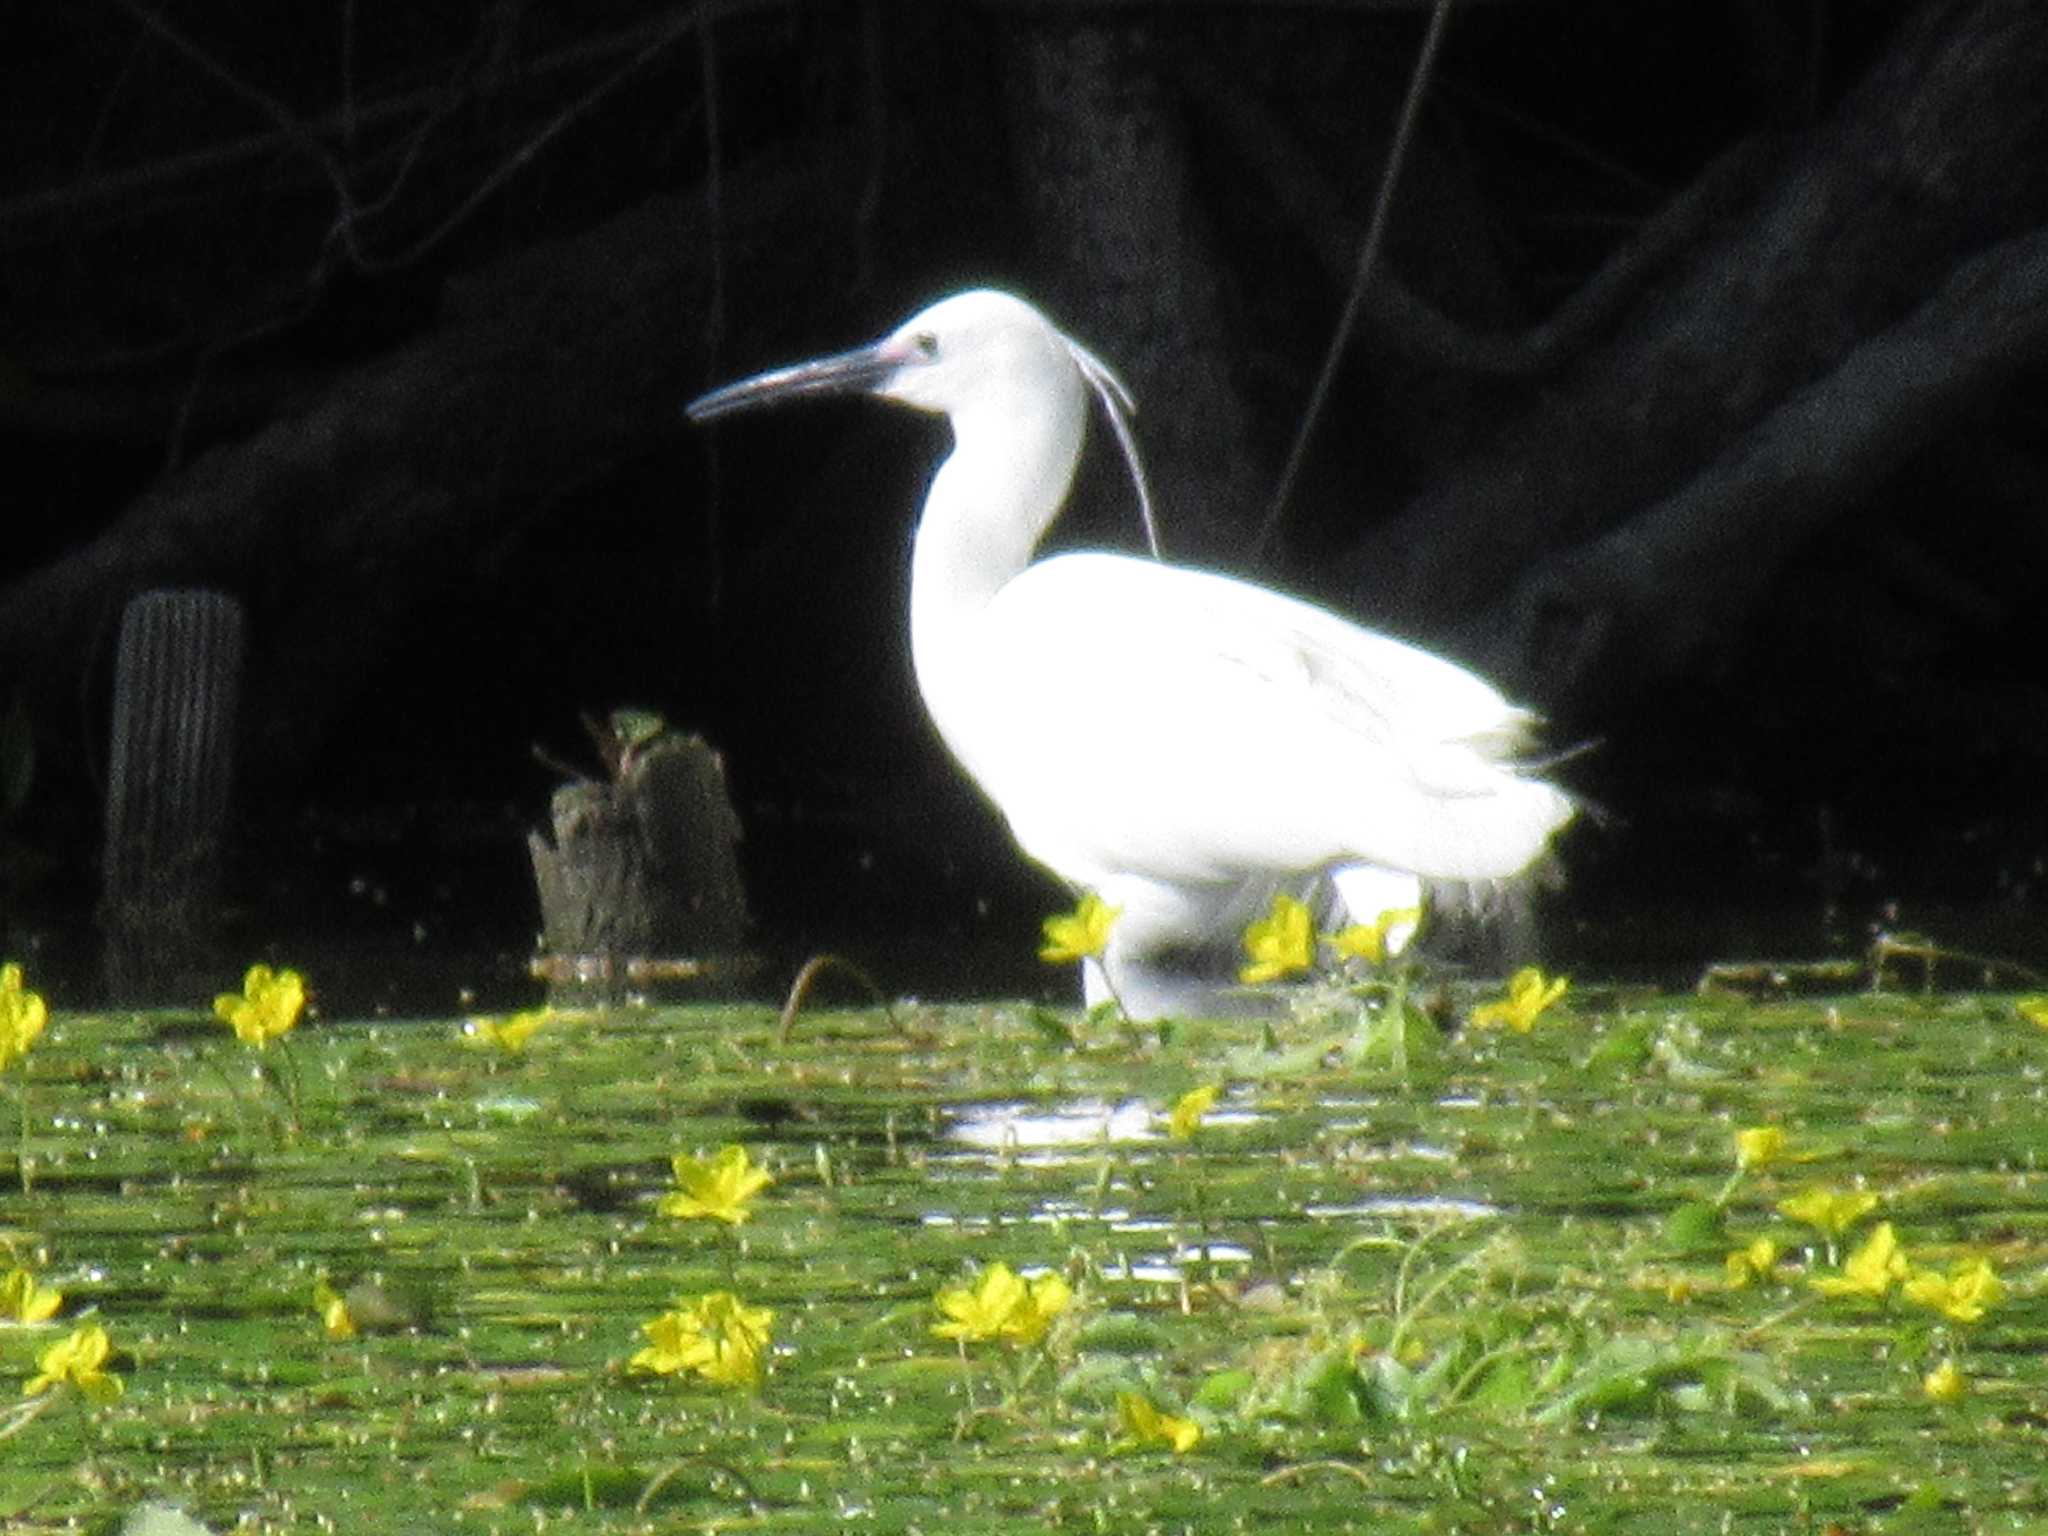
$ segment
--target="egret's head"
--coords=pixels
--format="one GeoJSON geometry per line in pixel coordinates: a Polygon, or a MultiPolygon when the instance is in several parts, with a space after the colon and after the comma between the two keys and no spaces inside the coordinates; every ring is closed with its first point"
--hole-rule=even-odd
{"type": "Polygon", "coordinates": [[[912,317],[878,345],[898,366],[875,391],[884,397],[931,412],[960,416],[990,405],[1013,410],[1022,402],[1078,395],[1079,380],[1071,344],[1037,309],[1012,295],[992,290],[972,290],[945,298],[912,317]]]}
{"type": "Polygon", "coordinates": [[[958,420],[992,410],[1026,416],[1055,402],[1072,411],[1082,398],[1083,370],[1074,345],[1024,300],[993,290],[970,290],[936,302],[869,346],[760,374],[708,394],[686,408],[693,420],[706,420],[751,406],[807,395],[863,391],[958,420]]]}
{"type": "Polygon", "coordinates": [[[1156,557],[1160,546],[1130,420],[1135,410],[1129,391],[1101,360],[1058,330],[1031,305],[1007,293],[983,289],[958,293],[933,304],[871,345],[760,374],[711,392],[686,407],[691,419],[703,422],[744,408],[807,395],[866,392],[951,418],[957,443],[1028,442],[1060,468],[1056,483],[1046,480],[1048,519],[1058,508],[1085,430],[1086,392],[1097,396],[1130,470],[1149,546],[1156,557]]]}

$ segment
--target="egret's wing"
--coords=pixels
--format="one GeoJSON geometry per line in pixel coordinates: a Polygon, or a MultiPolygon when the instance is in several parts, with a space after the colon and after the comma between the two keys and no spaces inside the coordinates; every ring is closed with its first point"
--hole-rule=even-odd
{"type": "Polygon", "coordinates": [[[980,749],[962,753],[1031,853],[1077,880],[1100,868],[1148,871],[1163,879],[1232,879],[1252,870],[1307,869],[1350,858],[1452,879],[1513,873],[1570,812],[1561,794],[1516,777],[1508,764],[1529,720],[1482,680],[1430,653],[1357,627],[1315,606],[1219,575],[1107,554],[1060,556],[1035,565],[1002,589],[979,628],[977,673],[991,682],[990,724],[980,749]]]}

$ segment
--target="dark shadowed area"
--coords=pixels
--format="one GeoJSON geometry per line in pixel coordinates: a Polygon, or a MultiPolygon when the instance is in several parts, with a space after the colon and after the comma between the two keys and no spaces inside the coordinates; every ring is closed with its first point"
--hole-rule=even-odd
{"type": "MultiPolygon", "coordinates": [[[[1683,980],[1712,958],[1854,951],[1881,925],[2038,962],[2048,851],[2048,659],[2037,617],[2048,550],[2048,13],[2034,0],[1695,5],[1458,0],[1369,290],[1285,505],[1274,494],[1345,302],[1429,4],[980,0],[467,7],[365,0],[242,12],[129,0],[82,0],[13,17],[4,65],[12,126],[0,181],[0,437],[11,544],[0,578],[0,949],[94,988],[116,637],[131,598],[167,586],[229,593],[247,619],[217,963],[281,954],[313,970],[331,1006],[445,1009],[520,999],[539,918],[525,842],[568,763],[598,771],[581,717],[643,707],[717,746],[737,805],[764,992],[821,949],[853,956],[891,991],[1062,990],[1032,959],[1039,918],[1065,898],[1020,858],[925,724],[904,650],[907,539],[944,427],[854,401],[690,429],[681,402],[740,373],[867,340],[946,290],[986,282],[1023,292],[1124,374],[1174,555],[1296,590],[1469,663],[1548,715],[1566,781],[1597,807],[1561,850],[1570,881],[1546,906],[1551,963],[1683,980]]],[[[1122,466],[1096,443],[1058,543],[1138,545],[1122,466]]]]}

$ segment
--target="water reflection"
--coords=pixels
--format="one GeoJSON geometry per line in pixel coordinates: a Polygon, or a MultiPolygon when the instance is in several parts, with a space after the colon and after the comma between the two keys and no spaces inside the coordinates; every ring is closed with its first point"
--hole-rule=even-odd
{"type": "Polygon", "coordinates": [[[1161,1139],[1160,1118],[1146,1101],[1134,1099],[1111,1105],[1096,1099],[1051,1106],[1035,1102],[994,1102],[951,1107],[944,1112],[949,1120],[947,1138],[966,1146],[989,1151],[1010,1152],[1134,1143],[1161,1139]]]}
{"type": "Polygon", "coordinates": [[[1496,1218],[1502,1214],[1502,1207],[1484,1201],[1436,1196],[1377,1196],[1340,1204],[1310,1204],[1303,1207],[1304,1215],[1318,1219],[1392,1217],[1429,1219],[1482,1220],[1496,1218]]]}
{"type": "MultiPolygon", "coordinates": [[[[966,1147],[1009,1154],[1165,1141],[1167,1114],[1142,1099],[1129,1099],[1113,1104],[1101,1099],[1080,1099],[1055,1105],[1036,1101],[1001,1101],[952,1105],[941,1111],[948,1122],[945,1138],[966,1147]]],[[[1254,1111],[1231,1107],[1226,1101],[1204,1115],[1203,1125],[1214,1128],[1256,1124],[1265,1117],[1254,1111]]]]}

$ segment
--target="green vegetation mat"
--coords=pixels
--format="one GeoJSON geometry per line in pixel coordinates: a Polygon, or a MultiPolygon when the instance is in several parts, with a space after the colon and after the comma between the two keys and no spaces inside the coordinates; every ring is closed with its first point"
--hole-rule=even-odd
{"type": "Polygon", "coordinates": [[[422,1532],[2048,1531],[2048,1035],[2002,995],[1870,995],[1764,1002],[1575,991],[1529,1030],[1410,1027],[1399,1071],[1383,1031],[1337,1011],[1153,1030],[1012,1006],[804,1014],[788,1037],[765,1008],[672,1008],[554,1017],[517,1047],[455,1022],[310,1021],[258,1052],[206,1014],[54,1014],[34,1048],[0,1073],[0,1270],[21,1313],[38,1287],[62,1293],[54,1315],[0,1325],[0,1530],[111,1531],[144,1500],[176,1503],[212,1531],[422,1532]],[[97,1325],[111,1353],[24,1397],[54,1347],[97,1325]],[[723,1292],[773,1317],[708,1345],[702,1298],[723,1292]],[[29,1190],[10,1154],[22,1100],[29,1190]],[[648,1329],[672,1313],[666,1372],[648,1329]]]}

